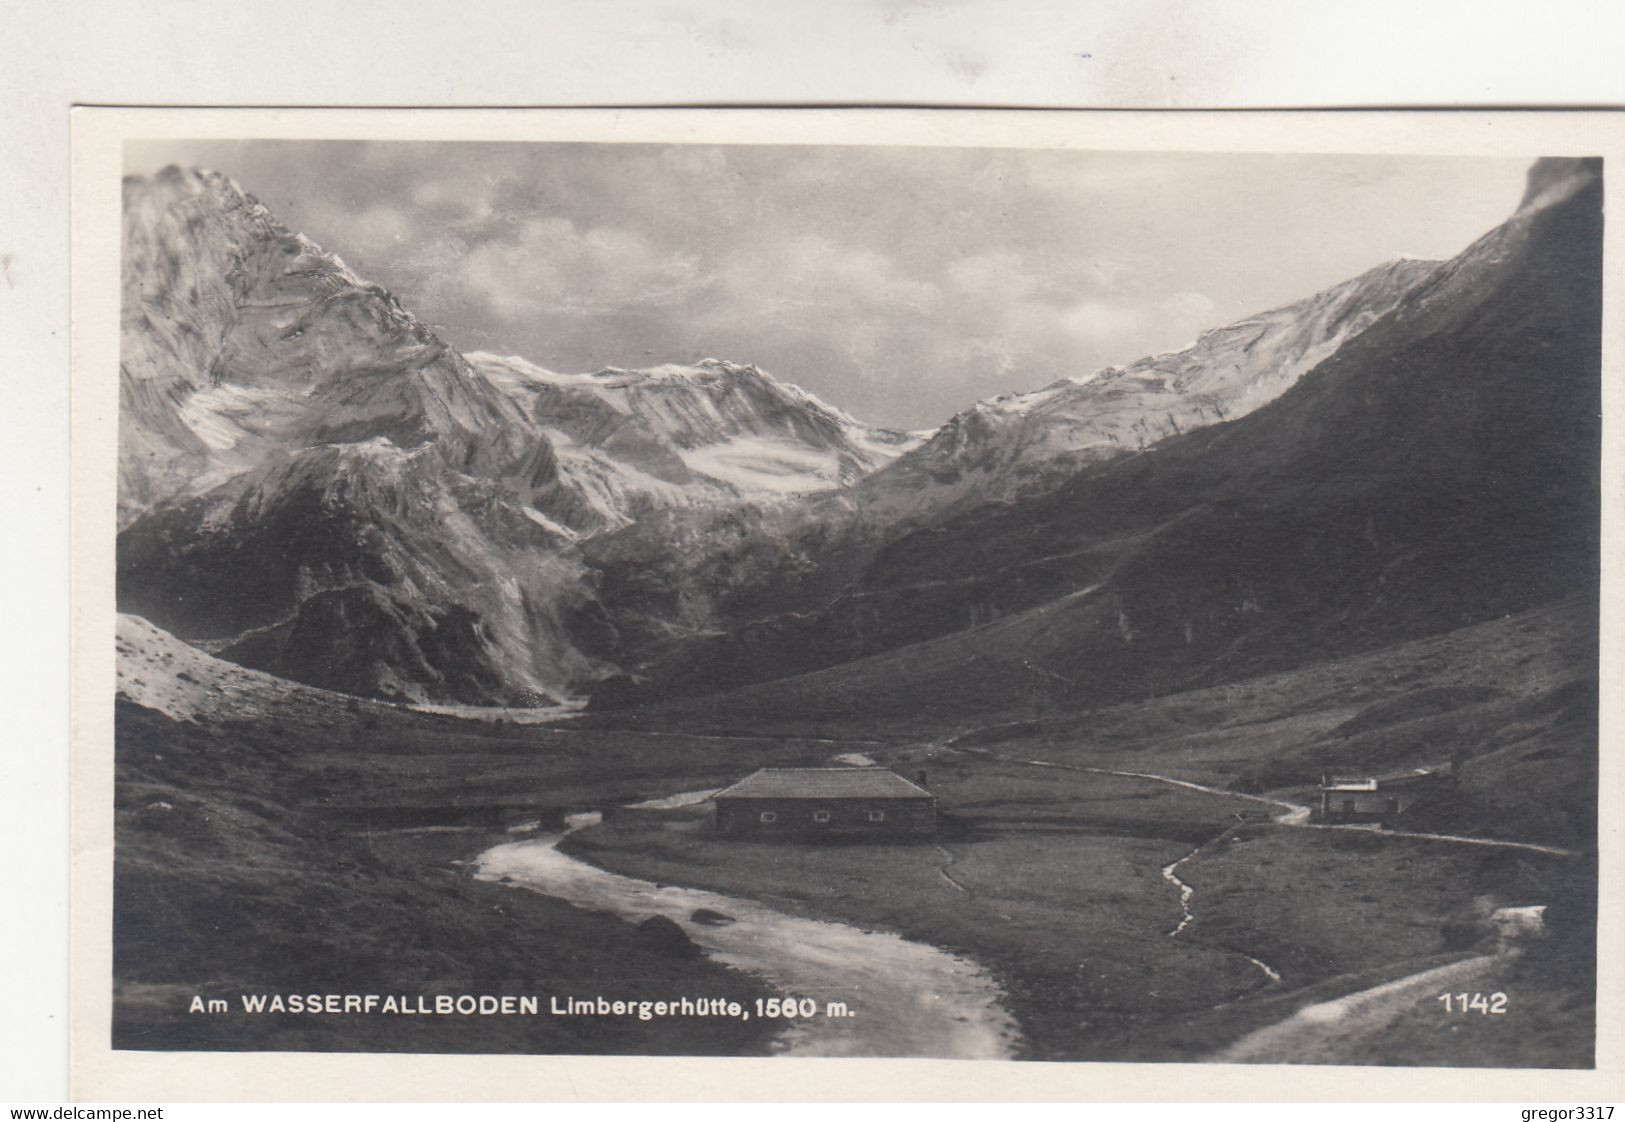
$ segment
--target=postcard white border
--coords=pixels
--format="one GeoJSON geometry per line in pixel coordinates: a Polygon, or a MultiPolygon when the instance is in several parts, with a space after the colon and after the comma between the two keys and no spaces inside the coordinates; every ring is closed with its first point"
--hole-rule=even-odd
{"type": "Polygon", "coordinates": [[[1625,114],[1613,112],[1430,112],[806,110],[420,110],[152,109],[84,107],[72,119],[72,685],[71,1094],[76,1100],[233,1101],[1190,1101],[1486,1101],[1599,1102],[1625,1098],[1622,1016],[1622,942],[1620,690],[1602,691],[1600,954],[1597,1069],[1589,1071],[905,1060],[724,1059],[271,1053],[148,1053],[111,1050],[112,716],[120,216],[122,145],[126,139],[289,138],[873,145],[1512,156],[1603,156],[1607,196],[1604,378],[1602,682],[1621,682],[1621,594],[1616,543],[1622,509],[1619,417],[1625,208],[1617,207],[1625,177],[1625,114]]]}

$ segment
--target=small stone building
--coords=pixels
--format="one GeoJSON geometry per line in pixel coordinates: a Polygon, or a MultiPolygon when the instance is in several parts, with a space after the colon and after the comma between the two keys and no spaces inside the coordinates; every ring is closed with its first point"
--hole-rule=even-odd
{"type": "Polygon", "coordinates": [[[1326,822],[1375,822],[1390,825],[1412,808],[1437,793],[1448,781],[1446,776],[1428,768],[1384,775],[1348,776],[1329,774],[1322,776],[1317,819],[1326,822]]]}
{"type": "Polygon", "coordinates": [[[892,840],[932,836],[936,827],[936,798],[925,788],[923,772],[916,783],[879,766],[833,768],[766,768],[755,772],[713,796],[716,832],[721,836],[750,838],[892,840]]]}

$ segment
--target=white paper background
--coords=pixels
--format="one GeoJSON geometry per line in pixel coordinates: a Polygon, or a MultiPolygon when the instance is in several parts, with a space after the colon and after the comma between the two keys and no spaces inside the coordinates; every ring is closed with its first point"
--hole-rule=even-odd
{"type": "Polygon", "coordinates": [[[68,110],[71,104],[309,105],[876,104],[1078,107],[1226,107],[1453,105],[1617,105],[1625,103],[1625,69],[1617,61],[1625,8],[1612,2],[1468,3],[1407,0],[1338,4],[1261,0],[1245,3],[1102,0],[842,0],[778,5],[691,0],[604,2],[280,0],[274,4],[9,0],[0,9],[0,348],[6,400],[0,449],[0,496],[5,511],[0,698],[11,732],[0,758],[0,850],[8,907],[1,909],[0,1102],[61,1101],[66,1081],[68,110]]]}

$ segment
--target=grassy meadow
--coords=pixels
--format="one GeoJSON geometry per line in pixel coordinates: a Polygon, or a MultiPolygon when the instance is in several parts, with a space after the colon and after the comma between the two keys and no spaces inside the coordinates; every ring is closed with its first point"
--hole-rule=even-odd
{"type": "MultiPolygon", "coordinates": [[[[1506,968],[1520,989],[1515,1022],[1440,1026],[1421,1008],[1342,1061],[1565,1063],[1590,1052],[1594,863],[1503,850],[1279,826],[1249,793],[1307,802],[1321,768],[1458,765],[1458,788],[1415,820],[1415,827],[1560,845],[1589,853],[1595,841],[1595,689],[1584,605],[1573,603],[1283,674],[1078,713],[993,714],[977,726],[934,721],[928,709],[908,731],[841,717],[785,728],[748,696],[617,724],[611,714],[539,726],[427,713],[300,690],[273,697],[245,688],[220,715],[182,721],[121,699],[117,715],[115,1039],[121,1047],[757,1054],[770,1046],[760,1023],[635,1024],[542,1018],[202,1017],[184,1014],[189,999],[259,991],[625,993],[657,988],[754,996],[765,984],[709,961],[675,955],[622,920],[471,877],[470,859],[525,822],[553,829],[574,811],[610,810],[604,824],[571,835],[566,851],[618,873],[757,899],[787,912],[897,932],[971,957],[1000,983],[1030,1059],[1196,1060],[1307,1005],[1483,951],[1493,905],[1547,904],[1554,936],[1506,968]],[[625,804],[724,785],[760,766],[817,766],[857,751],[909,775],[924,769],[944,811],[939,837],[921,844],[801,846],[719,840],[708,833],[705,807],[618,812],[625,804]],[[1236,792],[1234,796],[1023,762],[1162,773],[1236,792]],[[1178,888],[1162,873],[1171,863],[1194,892],[1183,931],[1178,888]]],[[[155,657],[128,651],[131,673],[162,674],[155,657]]]]}

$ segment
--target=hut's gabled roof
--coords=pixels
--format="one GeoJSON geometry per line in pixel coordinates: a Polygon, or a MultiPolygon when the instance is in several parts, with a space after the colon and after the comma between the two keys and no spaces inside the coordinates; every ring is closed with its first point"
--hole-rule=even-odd
{"type": "Polygon", "coordinates": [[[713,798],[812,799],[839,798],[897,799],[934,798],[929,791],[889,770],[877,767],[846,767],[842,768],[763,768],[716,794],[713,798]]]}
{"type": "Polygon", "coordinates": [[[1322,790],[1330,792],[1370,792],[1385,788],[1399,787],[1438,780],[1442,777],[1435,769],[1418,768],[1408,771],[1361,776],[1332,775],[1320,785],[1322,790]]]}

